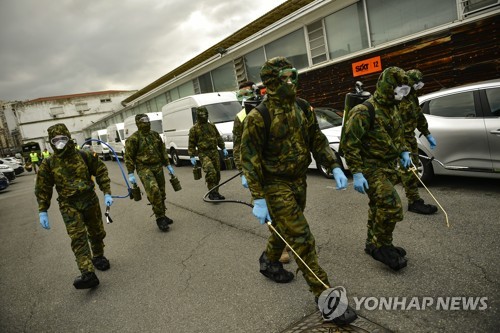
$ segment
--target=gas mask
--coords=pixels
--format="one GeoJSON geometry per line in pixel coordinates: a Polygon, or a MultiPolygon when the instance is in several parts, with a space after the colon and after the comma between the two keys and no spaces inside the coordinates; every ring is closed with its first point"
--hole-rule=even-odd
{"type": "Polygon", "coordinates": [[[200,124],[206,124],[208,121],[208,112],[206,108],[204,107],[199,107],[197,110],[197,122],[200,124]]]}
{"type": "Polygon", "coordinates": [[[422,81],[418,81],[420,82],[413,84],[413,86],[414,90],[418,90],[423,88],[424,84],[422,81]]]}
{"type": "Polygon", "coordinates": [[[150,121],[148,117],[146,116],[139,118],[137,122],[138,129],[142,132],[149,132],[151,127],[150,121]]]}
{"type": "Polygon", "coordinates": [[[54,146],[56,149],[61,150],[66,146],[69,141],[69,139],[67,136],[59,135],[53,138],[52,138],[51,142],[54,146]]]}
{"type": "Polygon", "coordinates": [[[402,86],[397,86],[394,90],[394,98],[396,101],[400,101],[406,96],[410,93],[411,89],[409,86],[405,85],[400,85],[402,86]]]}

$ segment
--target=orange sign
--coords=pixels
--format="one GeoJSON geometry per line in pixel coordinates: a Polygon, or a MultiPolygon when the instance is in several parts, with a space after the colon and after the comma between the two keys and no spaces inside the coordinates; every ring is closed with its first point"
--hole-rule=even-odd
{"type": "Polygon", "coordinates": [[[382,71],[382,66],[380,56],[377,56],[372,58],[360,61],[352,64],[353,77],[355,77],[371,73],[382,71]]]}

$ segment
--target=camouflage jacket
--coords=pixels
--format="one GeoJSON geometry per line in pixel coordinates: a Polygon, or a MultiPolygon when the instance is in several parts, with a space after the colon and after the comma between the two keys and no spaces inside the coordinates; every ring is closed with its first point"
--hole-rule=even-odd
{"type": "Polygon", "coordinates": [[[232,132],[233,136],[233,156],[236,167],[240,172],[242,170],[241,166],[240,153],[241,141],[241,137],[243,130],[243,122],[246,117],[246,113],[245,109],[242,109],[235,118],[232,132]]]}
{"type": "Polygon", "coordinates": [[[110,181],[107,168],[103,162],[97,157],[88,152],[72,150],[63,156],[55,154],[43,160],[41,164],[36,178],[35,193],[38,203],[40,212],[47,211],[50,206],[54,184],[59,195],[58,200],[62,201],[70,199],[78,199],[78,196],[94,190],[95,185],[90,176],[94,176],[97,183],[101,191],[106,194],[111,194],[110,185],[110,181]]]}
{"type": "Polygon", "coordinates": [[[399,111],[404,124],[405,134],[404,134],[407,145],[411,145],[411,143],[416,142],[415,133],[415,129],[417,129],[425,136],[430,134],[427,121],[422,110],[419,105],[418,100],[416,93],[412,91],[409,95],[402,100],[398,106],[399,111]]]}
{"type": "Polygon", "coordinates": [[[225,148],[225,144],[215,125],[211,123],[207,123],[203,124],[196,123],[189,131],[189,135],[188,154],[192,157],[197,155],[200,153],[216,150],[218,146],[221,150],[225,148]]]}
{"type": "Polygon", "coordinates": [[[264,187],[269,179],[281,179],[289,181],[305,177],[308,167],[311,162],[311,152],[318,163],[331,169],[339,166],[335,156],[324,134],[320,131],[314,111],[307,105],[310,110],[307,114],[295,103],[285,106],[273,98],[269,98],[265,103],[270,115],[271,123],[267,139],[265,124],[261,114],[254,109],[246,117],[241,140],[241,165],[248,182],[250,190],[254,199],[265,197],[264,187]]]}
{"type": "Polygon", "coordinates": [[[140,131],[135,132],[126,140],[125,147],[125,163],[128,173],[132,173],[139,167],[151,165],[161,165],[166,166],[170,165],[167,151],[163,142],[160,136],[157,132],[150,130],[147,134],[140,131]]]}
{"type": "Polygon", "coordinates": [[[362,104],[355,106],[349,113],[349,118],[346,122],[342,150],[344,151],[344,156],[351,172],[353,173],[364,172],[381,165],[395,167],[397,162],[397,159],[403,151],[408,151],[404,138],[404,126],[400,115],[395,106],[385,106],[377,103],[372,96],[367,100],[374,106],[375,114],[373,129],[370,131],[370,115],[367,107],[362,104]]]}

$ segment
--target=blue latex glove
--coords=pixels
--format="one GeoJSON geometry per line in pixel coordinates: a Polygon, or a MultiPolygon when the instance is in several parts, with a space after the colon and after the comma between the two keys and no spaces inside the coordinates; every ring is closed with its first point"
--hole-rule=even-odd
{"type": "Polygon", "coordinates": [[[196,166],[196,158],[195,157],[191,157],[190,159],[193,166],[196,166]]]}
{"type": "Polygon", "coordinates": [[[228,152],[227,149],[224,148],[223,151],[224,157],[227,157],[228,156],[228,152]]]}
{"type": "Polygon", "coordinates": [[[260,224],[264,224],[268,221],[272,221],[271,220],[267,206],[266,200],[264,199],[256,199],[255,201],[254,199],[253,215],[259,220],[260,224]]]}
{"type": "Polygon", "coordinates": [[[167,168],[170,174],[173,175],[174,175],[174,170],[172,166],[170,165],[168,165],[167,168]]]}
{"type": "Polygon", "coordinates": [[[41,226],[45,229],[50,229],[50,226],[47,212],[40,212],[39,214],[40,222],[41,226]]]}
{"type": "Polygon", "coordinates": [[[135,184],[136,184],[136,180],[134,175],[135,174],[131,173],[129,175],[128,173],[129,181],[130,183],[135,184]]]}
{"type": "Polygon", "coordinates": [[[105,194],[104,198],[105,202],[106,207],[107,206],[111,206],[113,204],[113,200],[111,195],[109,194],[105,194]]]}
{"type": "Polygon", "coordinates": [[[248,188],[248,184],[245,176],[243,174],[241,177],[242,185],[244,188],[248,188]]]}
{"type": "Polygon", "coordinates": [[[337,167],[333,169],[333,175],[336,182],[337,187],[335,188],[338,190],[342,189],[346,189],[347,187],[348,182],[347,178],[341,168],[337,167]]]}
{"type": "Polygon", "coordinates": [[[407,151],[401,153],[401,162],[402,166],[406,169],[411,165],[410,153],[407,151]]]}
{"type": "Polygon", "coordinates": [[[354,189],[360,193],[364,194],[365,193],[365,189],[367,189],[369,188],[367,180],[365,179],[363,174],[361,173],[355,173],[354,175],[353,173],[354,185],[354,189]]]}
{"type": "Polygon", "coordinates": [[[430,145],[431,150],[432,149],[435,149],[437,145],[436,141],[432,135],[430,134],[427,136],[426,137],[430,145]]]}

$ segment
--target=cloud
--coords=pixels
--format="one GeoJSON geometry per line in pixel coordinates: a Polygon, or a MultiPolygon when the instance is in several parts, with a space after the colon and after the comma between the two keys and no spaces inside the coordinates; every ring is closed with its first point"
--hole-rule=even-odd
{"type": "Polygon", "coordinates": [[[229,0],[168,0],[110,0],[95,2],[72,0],[18,0],[1,2],[0,7],[0,93],[0,100],[23,100],[51,96],[114,89],[136,90],[142,88],[192,58],[280,4],[285,0],[269,0],[250,7],[246,4],[229,0]]]}

